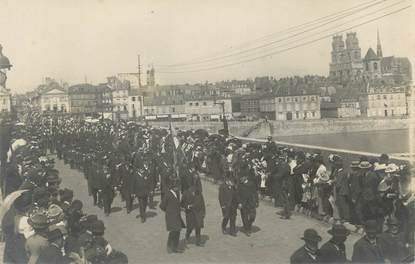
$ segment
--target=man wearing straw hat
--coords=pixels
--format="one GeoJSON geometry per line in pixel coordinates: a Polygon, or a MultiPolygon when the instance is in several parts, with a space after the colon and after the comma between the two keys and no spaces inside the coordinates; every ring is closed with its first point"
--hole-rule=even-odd
{"type": "Polygon", "coordinates": [[[28,238],[26,242],[26,251],[28,255],[29,259],[28,264],[36,264],[40,254],[45,248],[49,246],[48,237],[48,220],[46,215],[42,213],[34,212],[36,213],[32,214],[28,220],[28,223],[31,225],[35,232],[35,234],[28,238]]]}

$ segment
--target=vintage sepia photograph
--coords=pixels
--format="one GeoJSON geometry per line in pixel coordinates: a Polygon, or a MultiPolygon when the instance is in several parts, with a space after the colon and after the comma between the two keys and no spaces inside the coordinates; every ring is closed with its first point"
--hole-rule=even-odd
{"type": "Polygon", "coordinates": [[[413,82],[415,62],[415,14],[412,0],[141,0],[0,0],[0,262],[8,264],[116,264],[139,263],[271,263],[286,264],[329,263],[415,263],[415,86],[413,82]]]}

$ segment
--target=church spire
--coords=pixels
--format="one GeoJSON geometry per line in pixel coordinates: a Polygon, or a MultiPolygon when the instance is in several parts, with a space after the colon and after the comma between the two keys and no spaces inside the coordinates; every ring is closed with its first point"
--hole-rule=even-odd
{"type": "Polygon", "coordinates": [[[381,44],[380,41],[379,30],[377,30],[377,55],[380,59],[381,58],[383,57],[381,44]]]}

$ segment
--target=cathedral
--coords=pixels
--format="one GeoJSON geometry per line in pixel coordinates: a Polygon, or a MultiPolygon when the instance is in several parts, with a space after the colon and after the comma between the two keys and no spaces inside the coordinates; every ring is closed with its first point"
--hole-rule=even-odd
{"type": "Polygon", "coordinates": [[[362,59],[361,49],[355,32],[350,32],[346,34],[345,42],[342,35],[333,36],[330,69],[329,78],[335,83],[346,83],[350,81],[363,80],[376,83],[379,82],[386,84],[394,85],[405,84],[411,81],[412,77],[411,63],[407,57],[396,57],[392,56],[384,57],[378,31],[377,36],[377,45],[376,52],[370,47],[362,59]]]}

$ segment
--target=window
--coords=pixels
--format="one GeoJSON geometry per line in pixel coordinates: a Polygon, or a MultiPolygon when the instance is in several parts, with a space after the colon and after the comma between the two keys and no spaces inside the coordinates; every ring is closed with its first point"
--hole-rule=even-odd
{"type": "Polygon", "coordinates": [[[296,116],[297,120],[299,117],[299,113],[300,112],[296,111],[296,116]]]}
{"type": "Polygon", "coordinates": [[[378,65],[375,61],[373,65],[374,65],[374,70],[376,71],[378,69],[378,65]]]}
{"type": "Polygon", "coordinates": [[[207,105],[206,102],[203,102],[203,105],[206,106],[207,105]]]}
{"type": "Polygon", "coordinates": [[[197,102],[196,101],[195,106],[199,106],[199,103],[197,102]]]}
{"type": "Polygon", "coordinates": [[[135,102],[136,97],[132,97],[132,101],[135,102]]]}
{"type": "Polygon", "coordinates": [[[315,117],[315,112],[313,110],[312,115],[312,117],[315,117]]]}
{"type": "Polygon", "coordinates": [[[189,102],[189,106],[192,106],[194,104],[190,103],[189,102]]]}
{"type": "Polygon", "coordinates": [[[286,99],[287,102],[290,102],[290,98],[288,96],[286,99]]]}
{"type": "Polygon", "coordinates": [[[307,97],[303,97],[303,101],[306,101],[307,99],[307,97]]]}
{"type": "Polygon", "coordinates": [[[369,64],[367,62],[365,65],[366,71],[369,71],[369,64]]]}
{"type": "Polygon", "coordinates": [[[383,99],[387,99],[387,95],[385,95],[384,94],[383,99]]]}
{"type": "Polygon", "coordinates": [[[282,102],[282,99],[280,98],[278,98],[278,102],[282,102]]]}
{"type": "Polygon", "coordinates": [[[298,98],[294,98],[294,101],[297,102],[298,102],[298,98]]]}
{"type": "Polygon", "coordinates": [[[312,99],[310,100],[314,102],[315,101],[315,97],[313,96],[309,98],[312,99]]]}

